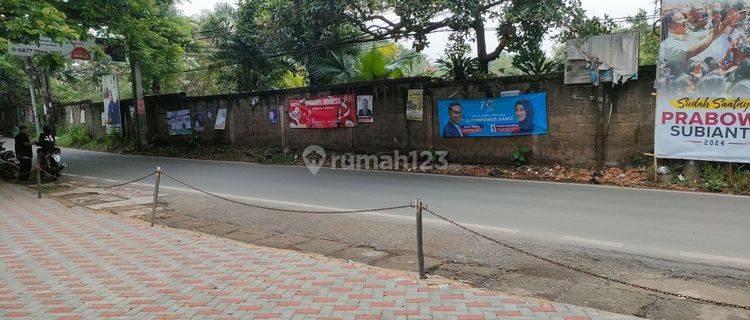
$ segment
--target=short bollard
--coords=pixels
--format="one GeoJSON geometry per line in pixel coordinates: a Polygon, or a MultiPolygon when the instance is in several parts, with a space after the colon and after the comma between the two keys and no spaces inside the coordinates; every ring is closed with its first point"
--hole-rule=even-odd
{"type": "Polygon", "coordinates": [[[151,227],[154,227],[155,223],[156,210],[157,206],[159,189],[160,182],[160,178],[162,171],[160,167],[157,167],[156,170],[155,179],[154,192],[152,209],[151,222],[151,227]]]}
{"type": "Polygon", "coordinates": [[[42,198],[42,193],[41,174],[41,169],[37,167],[36,169],[37,173],[36,177],[37,183],[38,199],[42,198]]]}
{"type": "Polygon", "coordinates": [[[421,199],[417,198],[415,202],[416,214],[416,226],[418,266],[419,274],[420,279],[427,279],[425,274],[424,261],[423,245],[422,224],[422,218],[423,204],[421,199]]]}

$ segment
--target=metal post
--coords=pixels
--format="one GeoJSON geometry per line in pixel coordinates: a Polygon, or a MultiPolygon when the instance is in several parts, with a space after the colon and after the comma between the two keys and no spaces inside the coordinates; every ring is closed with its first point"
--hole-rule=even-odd
{"type": "Polygon", "coordinates": [[[36,178],[37,176],[37,185],[38,197],[39,199],[42,198],[42,194],[41,175],[41,170],[38,166],[36,169],[37,173],[36,178]]]}
{"type": "Polygon", "coordinates": [[[421,199],[417,198],[415,202],[416,212],[416,223],[417,249],[418,267],[420,279],[427,279],[425,274],[424,261],[423,245],[422,224],[422,218],[423,204],[421,199]]]}
{"type": "Polygon", "coordinates": [[[151,220],[151,227],[154,227],[155,221],[156,210],[158,199],[160,180],[161,173],[162,171],[160,167],[157,167],[156,170],[153,201],[151,220]]]}

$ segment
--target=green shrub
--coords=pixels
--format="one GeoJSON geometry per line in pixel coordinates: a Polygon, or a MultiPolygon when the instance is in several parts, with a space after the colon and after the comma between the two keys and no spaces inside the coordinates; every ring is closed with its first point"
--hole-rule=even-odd
{"type": "Polygon", "coordinates": [[[714,164],[707,164],[704,168],[704,174],[702,179],[700,182],[700,186],[704,189],[714,192],[720,192],[725,190],[729,188],[729,183],[727,182],[726,175],[720,164],[712,165],[714,164]]]}
{"type": "Polygon", "coordinates": [[[731,187],[731,191],[734,193],[746,193],[750,192],[750,170],[744,166],[740,166],[729,178],[730,183],[731,187]]]}
{"type": "Polygon", "coordinates": [[[510,160],[515,166],[519,167],[525,165],[528,161],[527,156],[531,151],[529,148],[516,146],[514,151],[510,154],[510,160]]]}
{"type": "Polygon", "coordinates": [[[79,147],[87,145],[91,140],[85,127],[79,124],[73,124],[69,127],[64,129],[58,134],[57,138],[57,142],[60,146],[67,147],[79,147]]]}

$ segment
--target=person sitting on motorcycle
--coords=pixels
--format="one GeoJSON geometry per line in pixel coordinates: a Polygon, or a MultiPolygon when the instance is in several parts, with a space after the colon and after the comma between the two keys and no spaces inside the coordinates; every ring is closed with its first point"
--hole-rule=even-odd
{"type": "Polygon", "coordinates": [[[39,155],[38,153],[40,163],[45,164],[41,161],[46,161],[48,155],[55,151],[56,145],[56,140],[49,126],[43,126],[43,132],[39,135],[38,139],[37,144],[40,148],[39,155]]]}
{"type": "Polygon", "coordinates": [[[29,139],[28,134],[28,128],[24,125],[19,125],[19,133],[15,137],[15,150],[17,158],[20,162],[19,173],[19,180],[24,181],[28,181],[32,165],[32,145],[29,139]]]}

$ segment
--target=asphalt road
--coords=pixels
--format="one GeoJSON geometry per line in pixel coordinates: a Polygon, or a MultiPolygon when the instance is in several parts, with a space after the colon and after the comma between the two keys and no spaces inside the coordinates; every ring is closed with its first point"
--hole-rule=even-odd
{"type": "MultiPolygon", "coordinates": [[[[616,187],[429,175],[371,171],[352,171],[324,169],[314,176],[304,167],[267,165],[121,155],[65,149],[62,156],[69,167],[63,173],[100,179],[124,181],[147,174],[159,165],[168,173],[200,188],[226,195],[275,201],[279,204],[294,204],[348,209],[369,208],[406,204],[420,196],[433,210],[466,223],[484,226],[526,237],[654,256],[677,257],[711,263],[750,267],[750,197],[621,188],[616,187]]],[[[162,186],[181,187],[168,179],[162,179],[162,186]]],[[[401,215],[414,215],[409,210],[395,212],[401,215]]]]}

